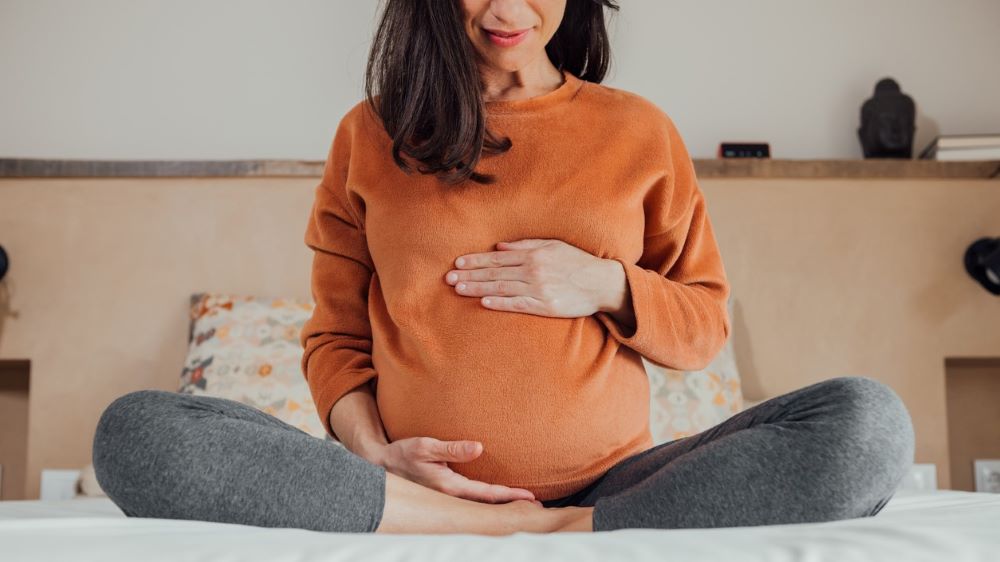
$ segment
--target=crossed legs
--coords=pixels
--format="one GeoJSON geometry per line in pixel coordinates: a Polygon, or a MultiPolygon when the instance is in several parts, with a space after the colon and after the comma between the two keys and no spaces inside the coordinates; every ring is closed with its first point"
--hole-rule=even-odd
{"type": "Polygon", "coordinates": [[[721,527],[832,520],[873,515],[886,504],[913,459],[913,431],[908,413],[897,395],[885,385],[864,377],[840,377],[811,385],[764,402],[694,436],[662,444],[621,461],[564,507],[543,508],[524,500],[501,504],[487,504],[450,496],[401,478],[332,442],[318,439],[254,408],[232,400],[144,389],[119,397],[106,408],[99,421],[93,448],[94,469],[101,487],[126,515],[227,522],[270,527],[290,527],[337,532],[509,534],[513,532],[600,531],[627,528],[721,527]]]}

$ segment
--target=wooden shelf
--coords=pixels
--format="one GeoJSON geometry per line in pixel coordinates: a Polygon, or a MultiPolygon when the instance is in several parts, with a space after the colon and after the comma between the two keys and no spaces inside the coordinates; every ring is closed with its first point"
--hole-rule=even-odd
{"type": "Polygon", "coordinates": [[[1000,178],[1000,161],[953,161],[870,159],[842,160],[781,160],[746,158],[736,159],[695,160],[698,178],[754,177],[771,178],[908,178],[930,179],[935,178],[968,179],[1000,178]]]}
{"type": "MultiPolygon", "coordinates": [[[[83,160],[0,158],[0,178],[76,178],[99,177],[320,177],[323,171],[324,161],[287,160],[83,160]]],[[[752,158],[733,159],[693,159],[698,178],[835,178],[1000,179],[1000,161],[979,161],[959,162],[924,160],[856,159],[834,160],[783,160],[752,158]]]]}

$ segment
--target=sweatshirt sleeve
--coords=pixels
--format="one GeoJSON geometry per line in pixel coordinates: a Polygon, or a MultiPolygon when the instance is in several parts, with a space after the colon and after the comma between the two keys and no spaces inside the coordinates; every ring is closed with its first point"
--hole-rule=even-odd
{"type": "Polygon", "coordinates": [[[311,291],[315,305],[312,315],[304,324],[299,336],[303,349],[301,367],[323,425],[331,436],[338,439],[329,423],[329,414],[333,406],[345,393],[377,377],[371,358],[372,336],[367,307],[368,290],[373,270],[362,222],[347,188],[352,132],[348,114],[339,124],[326,160],[322,178],[315,190],[315,196],[305,233],[305,244],[314,251],[311,272],[311,291]]]}
{"type": "Polygon", "coordinates": [[[693,164],[684,143],[671,119],[664,114],[666,143],[669,155],[665,173],[651,187],[644,199],[645,226],[643,251],[637,263],[614,257],[624,268],[636,322],[635,328],[622,326],[607,311],[595,313],[597,318],[618,342],[633,349],[653,363],[679,370],[699,370],[705,368],[723,348],[730,331],[727,303],[730,290],[707,210],[706,202],[697,181],[693,164]]]}

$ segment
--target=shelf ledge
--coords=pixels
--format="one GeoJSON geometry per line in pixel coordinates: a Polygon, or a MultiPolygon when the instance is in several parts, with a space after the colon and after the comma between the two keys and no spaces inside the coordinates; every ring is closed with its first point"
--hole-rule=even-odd
{"type": "MultiPolygon", "coordinates": [[[[697,176],[701,178],[838,178],[1000,179],[1000,161],[952,161],[880,159],[805,160],[752,158],[735,158],[731,159],[694,159],[697,176]]],[[[0,178],[73,178],[106,177],[318,177],[323,174],[324,161],[294,160],[82,160],[56,159],[0,158],[0,178]]]]}

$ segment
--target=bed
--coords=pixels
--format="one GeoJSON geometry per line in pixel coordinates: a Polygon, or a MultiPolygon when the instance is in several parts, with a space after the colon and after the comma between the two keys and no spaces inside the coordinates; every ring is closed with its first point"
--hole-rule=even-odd
{"type": "Polygon", "coordinates": [[[930,491],[900,490],[877,516],[836,522],[737,528],[668,530],[632,529],[600,533],[516,534],[501,537],[470,535],[400,535],[329,533],[287,528],[268,528],[184,520],[128,518],[106,497],[52,501],[30,500],[0,502],[0,559],[7,561],[129,561],[234,560],[277,562],[286,560],[308,562],[354,560],[385,562],[397,560],[439,562],[450,560],[571,560],[575,562],[618,560],[724,561],[729,562],[752,561],[944,561],[952,562],[1000,560],[1000,494],[940,490],[930,491]]]}
{"type": "MultiPolygon", "coordinates": [[[[127,518],[99,489],[89,464],[79,485],[85,495],[76,499],[0,501],[0,562],[25,561],[210,561],[221,560],[318,562],[344,560],[434,562],[453,560],[568,560],[586,562],[590,560],[753,561],[793,561],[944,560],[951,562],[1000,560],[1000,494],[901,489],[876,517],[817,524],[781,525],[742,528],[673,530],[629,529],[603,533],[517,534],[501,537],[470,535],[399,535],[326,533],[292,528],[269,528],[186,520],[127,518]]],[[[196,293],[190,300],[189,352],[182,369],[179,392],[220,396],[250,404],[318,438],[327,438],[299,369],[301,350],[296,337],[313,304],[288,298],[196,293]],[[258,376],[262,364],[267,366],[267,377],[258,376]]],[[[743,398],[730,338],[722,352],[703,372],[680,372],[643,361],[650,376],[650,425],[656,443],[683,437],[711,426],[755,402],[743,398]]]]}

